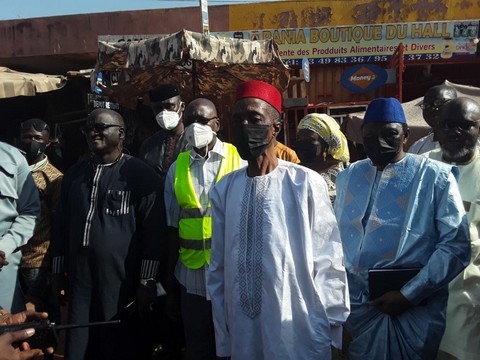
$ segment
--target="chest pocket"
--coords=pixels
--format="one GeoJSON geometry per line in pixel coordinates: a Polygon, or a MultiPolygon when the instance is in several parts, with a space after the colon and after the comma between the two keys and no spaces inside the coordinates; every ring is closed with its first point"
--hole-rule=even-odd
{"type": "Polygon", "coordinates": [[[17,200],[18,196],[16,188],[16,179],[14,175],[16,172],[16,165],[12,163],[0,163],[0,198],[8,198],[17,200]]]}
{"type": "Polygon", "coordinates": [[[130,205],[131,191],[113,190],[108,190],[106,195],[105,208],[105,215],[118,216],[129,214],[130,210],[130,205]]]}

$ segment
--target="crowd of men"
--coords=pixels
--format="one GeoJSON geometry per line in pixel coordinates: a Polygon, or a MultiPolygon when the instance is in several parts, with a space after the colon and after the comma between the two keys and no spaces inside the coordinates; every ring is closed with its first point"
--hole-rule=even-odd
{"type": "MultiPolygon", "coordinates": [[[[45,151],[51,144],[49,126],[41,119],[29,119],[20,125],[18,149],[0,142],[0,326],[44,319],[60,322],[60,303],[66,299],[69,305],[67,323],[80,324],[116,320],[120,323],[72,329],[66,333],[66,359],[152,359],[155,350],[160,359],[210,360],[215,359],[413,359],[478,359],[480,355],[480,218],[479,151],[480,105],[470,98],[458,97],[455,89],[442,85],[429,89],[421,105],[425,119],[432,128],[431,134],[415,143],[407,154],[404,147],[410,133],[401,104],[394,98],[377,98],[369,104],[361,128],[366,159],[349,164],[347,142],[333,118],[313,113],[300,122],[299,160],[294,151],[276,140],[282,129],[282,96],[274,86],[254,79],[239,85],[232,110],[232,144],[221,140],[222,120],[213,101],[202,97],[184,104],[177,84],[162,85],[148,93],[159,131],[144,142],[138,158],[125,153],[123,145],[126,134],[124,118],[115,111],[100,108],[90,112],[82,129],[91,154],[63,174],[50,163],[45,151]],[[34,304],[36,312],[24,311],[26,301],[34,304]],[[334,169],[333,177],[321,173],[334,169]]],[[[41,354],[52,357],[52,344],[32,350],[28,341],[35,332],[34,328],[0,335],[0,359],[31,359],[41,354]]]]}

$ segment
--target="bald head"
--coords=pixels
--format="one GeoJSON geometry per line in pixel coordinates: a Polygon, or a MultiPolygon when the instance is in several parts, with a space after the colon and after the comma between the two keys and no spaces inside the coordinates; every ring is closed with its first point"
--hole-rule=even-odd
{"type": "MultiPolygon", "coordinates": [[[[205,98],[197,98],[189,103],[186,107],[184,113],[184,120],[185,128],[193,123],[198,123],[206,125],[210,123],[210,121],[216,120],[217,121],[219,120],[215,104],[211,101],[205,98]]],[[[217,130],[213,129],[215,131],[219,131],[217,130]]]]}
{"type": "Polygon", "coordinates": [[[446,85],[438,85],[432,87],[428,89],[424,96],[424,100],[426,100],[445,99],[451,100],[457,98],[458,95],[456,89],[450,86],[446,85]]]}
{"type": "Polygon", "coordinates": [[[453,87],[445,85],[438,85],[434,86],[427,90],[424,97],[422,106],[423,112],[423,116],[426,122],[433,128],[435,127],[439,120],[440,111],[443,105],[449,101],[453,99],[457,98],[457,91],[453,87]]]}
{"type": "Polygon", "coordinates": [[[125,123],[122,115],[112,110],[106,109],[95,109],[88,115],[87,120],[87,124],[92,123],[101,122],[118,125],[123,128],[125,128],[125,123]]]}
{"type": "Polygon", "coordinates": [[[116,112],[108,109],[96,109],[88,115],[86,124],[82,129],[87,141],[88,146],[94,155],[97,162],[106,164],[115,161],[122,154],[123,148],[123,142],[125,138],[125,124],[122,116],[116,112]]]}
{"type": "Polygon", "coordinates": [[[448,121],[456,123],[464,119],[471,121],[476,121],[480,120],[480,106],[477,102],[472,99],[465,97],[460,97],[450,101],[444,105],[440,115],[441,124],[448,120],[448,121]]]}
{"type": "Polygon", "coordinates": [[[480,117],[480,105],[472,99],[463,97],[452,100],[445,104],[440,113],[439,122],[436,133],[444,155],[444,160],[460,164],[470,161],[475,151],[477,140],[479,135],[480,117]]]}

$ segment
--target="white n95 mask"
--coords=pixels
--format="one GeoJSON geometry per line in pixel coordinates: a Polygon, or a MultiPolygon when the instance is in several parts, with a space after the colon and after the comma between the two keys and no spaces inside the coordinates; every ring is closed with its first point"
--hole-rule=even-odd
{"type": "Polygon", "coordinates": [[[178,126],[180,119],[179,115],[177,111],[169,111],[165,110],[158,113],[155,117],[155,118],[157,122],[160,127],[166,130],[171,130],[178,126]]]}
{"type": "Polygon", "coordinates": [[[198,149],[204,148],[204,147],[208,146],[213,139],[214,133],[210,126],[197,123],[193,123],[187,127],[185,131],[185,136],[188,143],[192,146],[198,149]]]}

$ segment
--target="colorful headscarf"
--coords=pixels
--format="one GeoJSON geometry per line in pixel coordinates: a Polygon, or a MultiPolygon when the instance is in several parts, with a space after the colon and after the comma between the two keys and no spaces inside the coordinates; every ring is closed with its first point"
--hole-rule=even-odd
{"type": "Polygon", "coordinates": [[[304,117],[300,122],[298,126],[297,131],[304,129],[312,131],[319,135],[328,145],[328,153],[335,159],[344,162],[349,162],[349,153],[347,139],[340,129],[340,127],[336,120],[326,114],[312,113],[304,117]]]}

